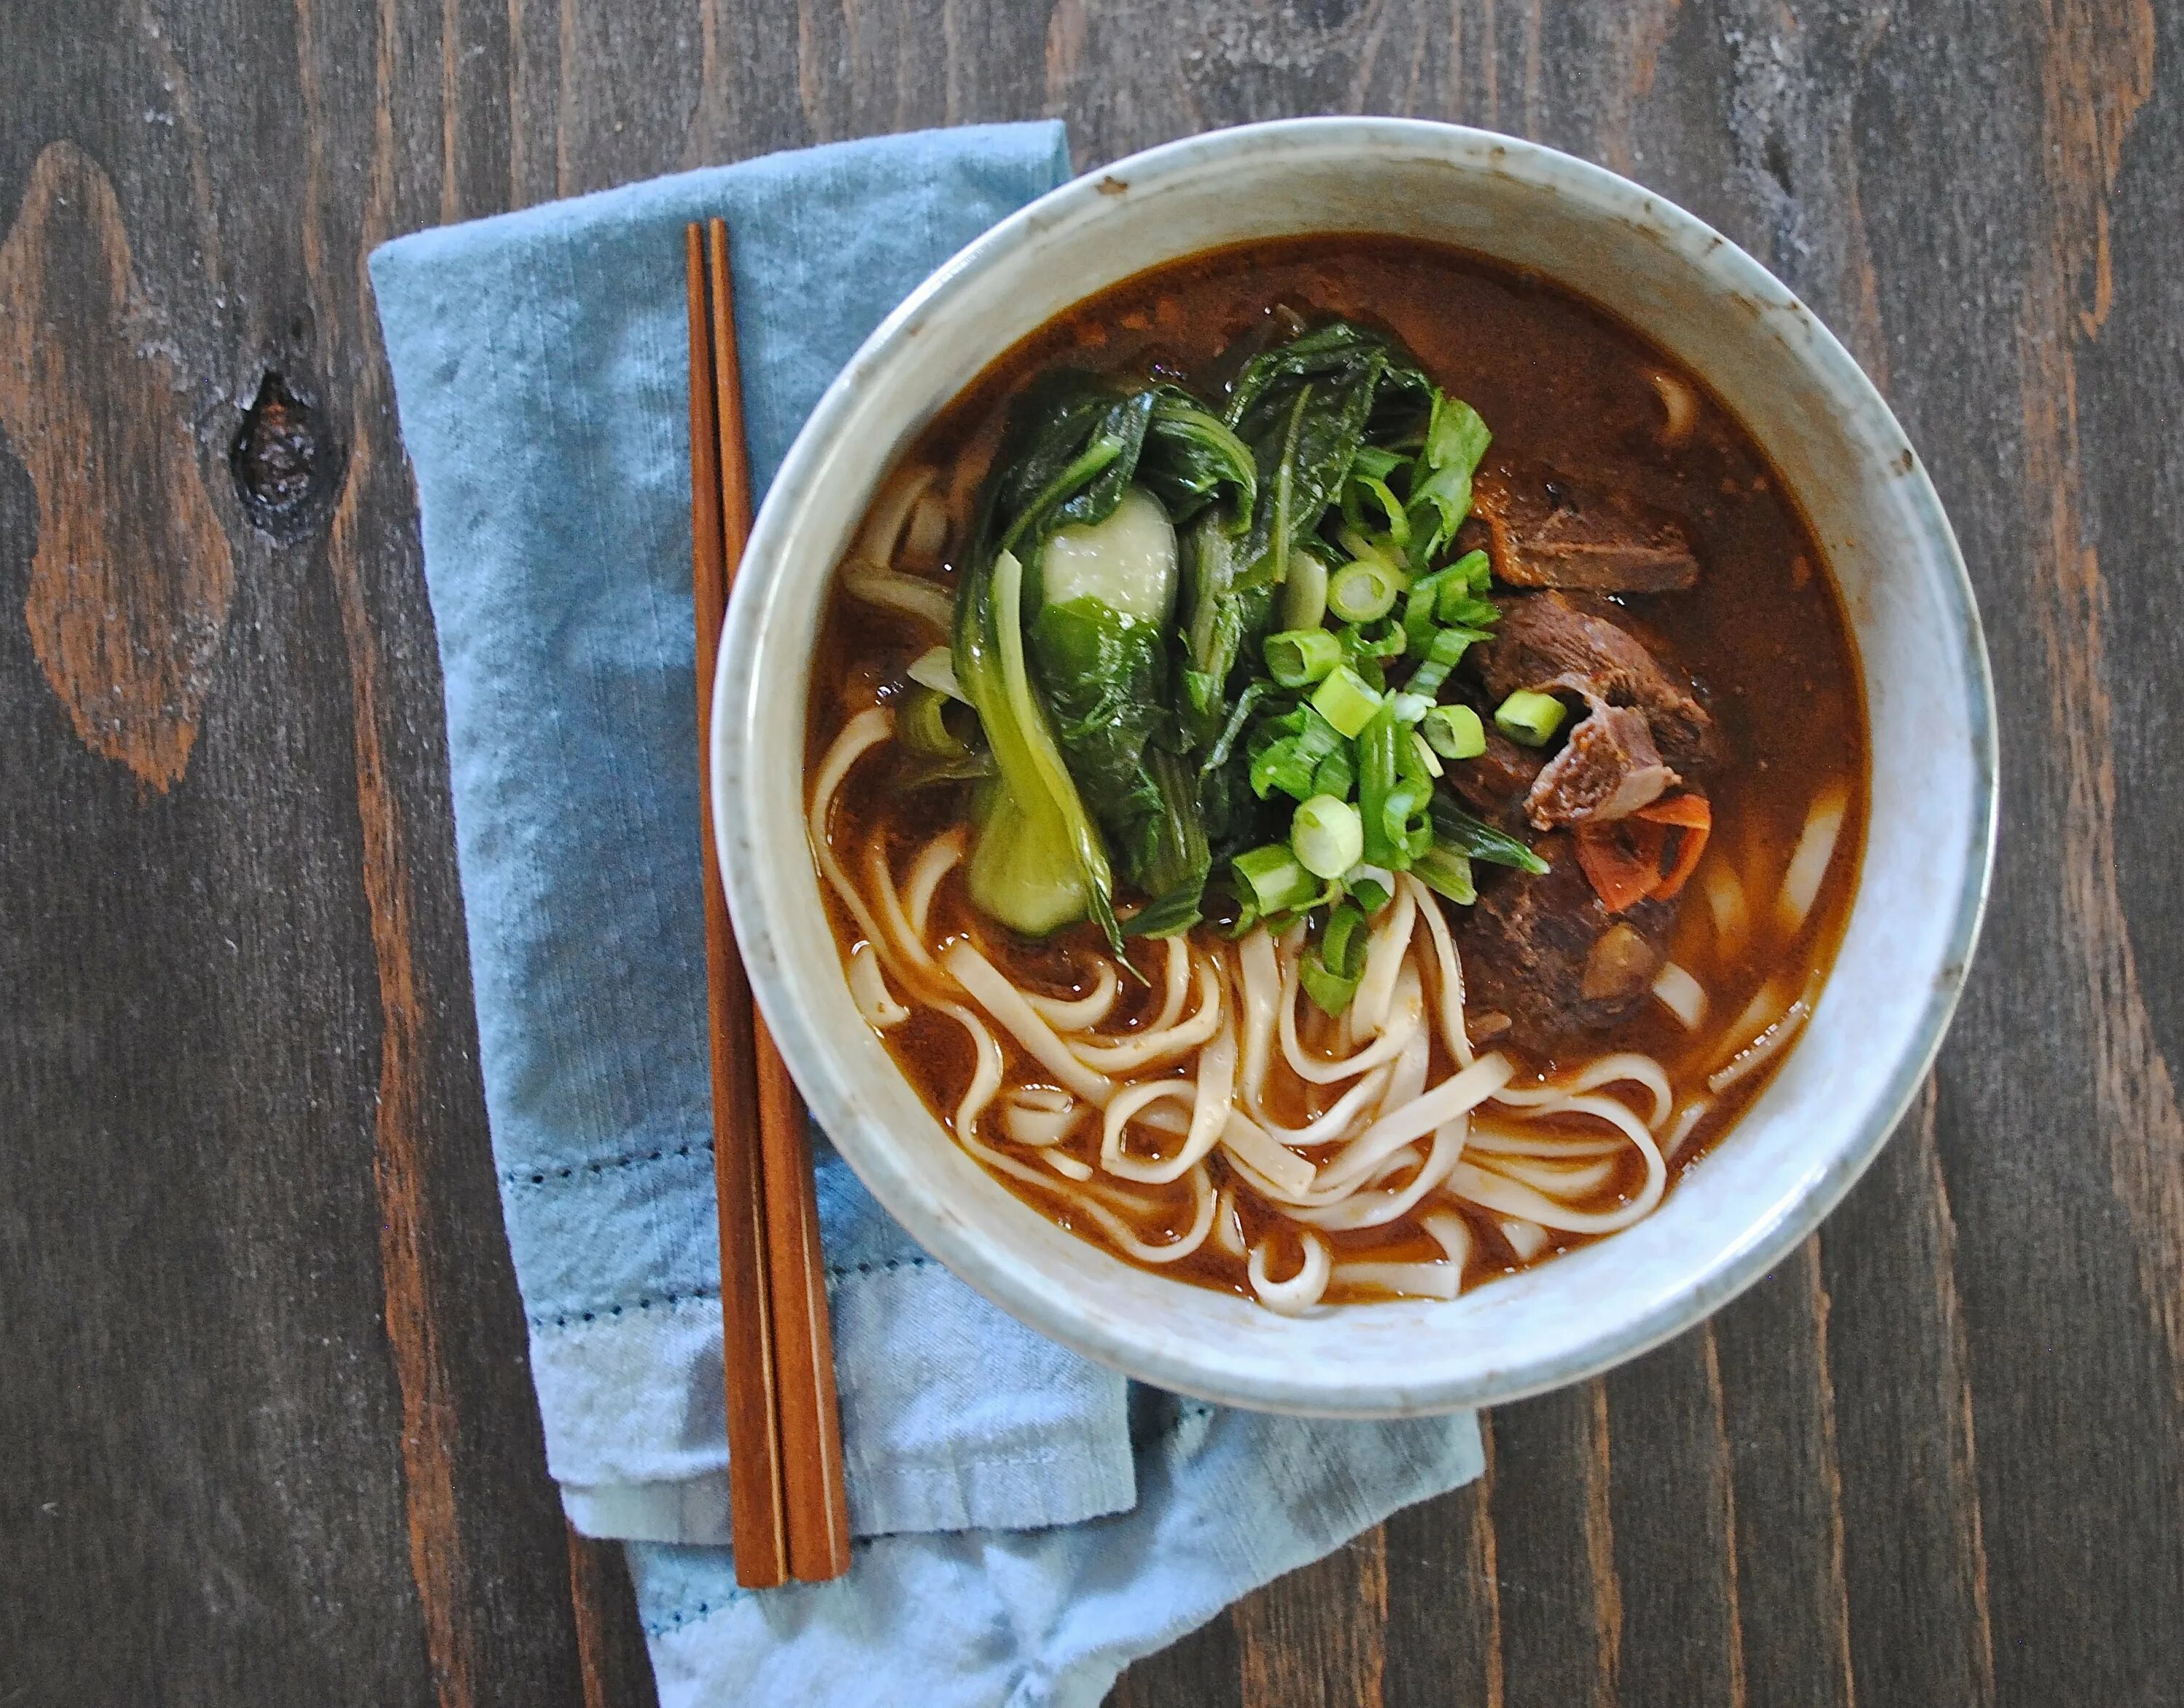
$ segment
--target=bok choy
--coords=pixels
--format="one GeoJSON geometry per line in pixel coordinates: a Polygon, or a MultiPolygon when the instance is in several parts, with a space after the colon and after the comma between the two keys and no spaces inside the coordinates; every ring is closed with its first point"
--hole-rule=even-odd
{"type": "Polygon", "coordinates": [[[1245,366],[1230,390],[1226,421],[1251,453],[1256,473],[1255,501],[1240,539],[1216,538],[1203,526],[1193,531],[1186,613],[1185,717],[1195,745],[1211,746],[1238,691],[1251,673],[1295,561],[1305,556],[1313,583],[1323,586],[1329,549],[1318,539],[1323,522],[1337,501],[1370,428],[1390,425],[1415,435],[1427,425],[1436,392],[1425,375],[1383,336],[1345,321],[1335,321],[1262,353],[1245,366]]]}
{"type": "Polygon", "coordinates": [[[1472,862],[1537,866],[1525,844],[1468,817],[1438,787],[1447,767],[1475,760],[1486,740],[1474,709],[1439,702],[1457,665],[1498,621],[1486,555],[1456,548],[1490,433],[1471,406],[1446,394],[1386,335],[1340,320],[1289,337],[1243,365],[1217,412],[1176,385],[1055,373],[1023,394],[989,475],[957,598],[952,675],[985,728],[987,753],[955,754],[943,707],[931,706],[918,728],[935,765],[990,765],[974,805],[979,835],[968,867],[972,900],[996,920],[1034,935],[1089,917],[1112,941],[1189,929],[1217,862],[1239,928],[1310,918],[1316,931],[1314,999],[1334,1013],[1354,983],[1351,944],[1324,941],[1337,913],[1354,929],[1389,901],[1396,874],[1409,872],[1458,906],[1473,901],[1472,862]],[[1114,908],[1118,888],[1144,899],[1125,924],[1114,908]]]}
{"type": "Polygon", "coordinates": [[[1039,936],[1089,915],[1115,939],[1111,872],[1105,846],[1073,782],[1029,677],[1022,622],[1024,568],[1014,553],[1005,549],[974,558],[958,588],[954,639],[956,675],[979,717],[995,764],[995,775],[980,789],[973,806],[979,832],[967,868],[971,897],[983,911],[1013,929],[1039,936]]]}
{"type": "Polygon", "coordinates": [[[1089,376],[1061,373],[1029,393],[1018,407],[984,496],[979,534],[957,594],[956,673],[987,729],[999,774],[978,801],[980,836],[969,868],[973,901],[1003,924],[1036,935],[1088,916],[1119,946],[1112,898],[1116,874],[1149,899],[1131,929],[1140,933],[1181,930],[1195,921],[1209,862],[1193,775],[1182,756],[1171,701],[1170,639],[1179,575],[1174,517],[1248,514],[1256,474],[1248,452],[1227,426],[1176,387],[1157,384],[1128,391],[1089,376]]]}

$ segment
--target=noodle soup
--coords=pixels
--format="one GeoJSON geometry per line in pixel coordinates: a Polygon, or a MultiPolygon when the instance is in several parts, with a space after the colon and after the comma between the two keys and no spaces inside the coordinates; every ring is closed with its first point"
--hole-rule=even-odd
{"type": "Polygon", "coordinates": [[[830,600],[808,716],[811,835],[857,1005],[954,1138],[1028,1204],[1128,1259],[1287,1312],[1390,1296],[1443,1297],[1640,1220],[1730,1125],[1793,1044],[1842,929],[1863,833],[1867,765],[1858,677],[1825,561],[1755,446],[1704,392],[1626,330],[1562,293],[1428,244],[1319,237],[1212,254],[1128,281],[1012,349],[930,427],[878,497],[830,600]]]}

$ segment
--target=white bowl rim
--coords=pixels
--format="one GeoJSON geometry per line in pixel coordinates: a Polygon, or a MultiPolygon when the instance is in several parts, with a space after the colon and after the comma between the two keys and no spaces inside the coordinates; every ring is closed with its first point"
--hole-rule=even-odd
{"type": "Polygon", "coordinates": [[[777,563],[833,438],[890,353],[979,276],[1032,246],[1042,232],[1112,197],[1117,181],[1133,189],[1206,168],[1228,155],[1273,142],[1429,153],[1468,169],[1524,165],[1557,175],[1606,215],[1624,217],[1670,248],[1715,289],[1801,316],[1810,327],[1805,363],[1892,437],[1908,476],[1898,492],[1924,534],[1968,686],[1971,831],[1938,977],[1887,1080],[1843,1144],[1771,1215],[1655,1308],[1554,1359],[1512,1359],[1489,1378],[1452,1386],[1390,1381],[1376,1392],[1281,1376],[1212,1354],[1188,1359],[1148,1348],[1072,1309],[1066,1297],[1038,1287],[950,1219],[928,1211],[916,1176],[850,1144],[838,1147],[855,1172],[919,1245],[987,1298],[1043,1334],[1134,1378],[1212,1401],[1293,1414],[1363,1417],[1424,1415],[1527,1397],[1595,1376],[1690,1329],[1762,1277],[1814,1231],[1861,1176],[1903,1119],[1934,1061],[1960,996],[1989,898],[1997,816],[1998,750],[1992,674],[1971,580],[1936,491],[1885,399],[1825,324],[1755,258],[1684,208],[1607,169],[1540,144],[1474,127],[1406,118],[1326,116],[1272,120],[1207,131],[1147,149],[1078,176],[999,222],[942,265],[879,325],[827,389],[794,442],[760,505],[727,615],[712,692],[712,834],[753,988],[777,1042],[822,1127],[835,1135],[859,1128],[828,1065],[829,1047],[797,1002],[772,932],[765,882],[729,832],[729,785],[753,755],[746,738],[759,685],[737,662],[755,652],[777,563]]]}

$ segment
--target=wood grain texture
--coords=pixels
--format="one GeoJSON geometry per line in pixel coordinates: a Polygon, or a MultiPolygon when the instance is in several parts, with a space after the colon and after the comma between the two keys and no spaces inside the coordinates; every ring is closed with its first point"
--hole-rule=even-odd
{"type": "Polygon", "coordinates": [[[1288,1575],[1240,1604],[1231,1615],[1237,1636],[1240,1708],[1382,1708],[1388,1573],[1384,1531],[1377,1527],[1317,1562],[1288,1575]]]}
{"type": "Polygon", "coordinates": [[[1477,1483],[1395,1515],[1385,1525],[1387,1567],[1400,1594],[1391,1597],[1384,1633],[1384,1699],[1395,1702],[1462,1702],[1479,1708],[1502,1708],[1506,1698],[1501,1612],[1501,1556],[1491,1512],[1497,1486],[1494,1430],[1482,1430],[1485,1465],[1477,1483]]]}
{"type": "Polygon", "coordinates": [[[83,150],[64,140],[40,153],[0,256],[0,291],[11,310],[0,322],[0,422],[37,496],[38,536],[23,616],[44,674],[83,744],[164,791],[186,768],[233,591],[233,559],[208,495],[192,437],[172,408],[176,377],[158,320],[142,300],[112,181],[83,150]]]}
{"type": "Polygon", "coordinates": [[[1292,113],[1377,109],[1494,125],[1619,166],[1751,248],[1814,304],[1888,393],[1942,488],[1981,594],[2000,689],[2006,813],[1990,931],[1931,1091],[1819,1238],[1705,1328],[1589,1387],[1507,1408],[1490,1421],[1490,1478],[1412,1512],[1131,1670],[1115,1695],[1132,1708],[1233,1704],[2135,1703],[2175,1700],[2184,1626],[2184,1148],[2172,1063],[2184,1047],[2184,911],[2176,908],[2178,406],[2184,392],[2184,74],[2171,8],[2137,0],[822,0],[629,7],[599,0],[94,0],[0,12],[11,84],[0,159],[0,1701],[626,1704],[650,1700],[626,1582],[599,1550],[570,1545],[545,1477],[477,1087],[431,619],[361,257],[376,237],[680,167],[906,126],[1060,114],[1084,165],[1206,126],[1292,113]],[[269,372],[315,399],[338,491],[290,539],[261,533],[227,477],[226,449],[269,372]]]}
{"type": "MultiPolygon", "coordinates": [[[[789,1517],[783,1481],[777,1327],[772,1305],[760,1119],[761,1093],[752,996],[735,941],[712,835],[712,781],[710,766],[698,765],[698,793],[710,1062],[732,1544],[738,1583],[754,1588],[777,1587],[790,1575],[789,1517]]],[[[711,684],[733,567],[739,561],[752,522],[732,311],[722,281],[729,271],[725,226],[686,226],[696,752],[710,752],[711,684]]]]}
{"type": "Polygon", "coordinates": [[[584,1538],[571,1527],[566,1532],[571,1605],[574,1613],[582,1708],[655,1708],[641,1633],[630,1612],[633,1591],[620,1545],[584,1538]]]}

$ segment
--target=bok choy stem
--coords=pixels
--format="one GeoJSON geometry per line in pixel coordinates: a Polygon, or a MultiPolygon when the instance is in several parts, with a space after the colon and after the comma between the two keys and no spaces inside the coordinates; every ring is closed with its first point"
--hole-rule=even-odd
{"type": "Polygon", "coordinates": [[[956,673],[983,723],[999,773],[978,796],[980,833],[967,868],[972,899],[989,916],[1025,935],[1043,935],[1089,913],[1119,949],[1120,935],[1112,912],[1111,874],[1105,846],[1063,761],[1028,678],[1022,628],[1022,565],[1006,550],[972,565],[960,591],[956,624],[956,673]]]}

